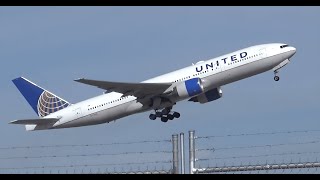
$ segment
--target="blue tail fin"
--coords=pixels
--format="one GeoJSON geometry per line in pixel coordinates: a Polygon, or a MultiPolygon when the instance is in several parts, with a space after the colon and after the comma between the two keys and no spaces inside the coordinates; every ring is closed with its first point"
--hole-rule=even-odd
{"type": "Polygon", "coordinates": [[[21,93],[25,98],[33,109],[38,115],[39,117],[43,117],[67,107],[72,104],[68,102],[48,91],[38,86],[32,82],[22,77],[20,77],[13,80],[12,80],[21,93]]]}

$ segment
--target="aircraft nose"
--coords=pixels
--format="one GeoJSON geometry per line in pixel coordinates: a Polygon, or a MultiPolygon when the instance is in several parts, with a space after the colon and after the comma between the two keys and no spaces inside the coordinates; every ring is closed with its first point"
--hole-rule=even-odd
{"type": "Polygon", "coordinates": [[[296,52],[296,48],[294,47],[292,47],[292,50],[293,56],[296,52]]]}
{"type": "Polygon", "coordinates": [[[296,52],[296,48],[294,47],[290,47],[290,51],[289,49],[290,55],[288,56],[292,57],[296,52]]]}

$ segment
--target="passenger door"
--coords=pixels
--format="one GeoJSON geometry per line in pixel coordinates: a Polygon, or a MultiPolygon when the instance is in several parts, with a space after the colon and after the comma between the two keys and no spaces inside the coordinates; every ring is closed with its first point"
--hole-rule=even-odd
{"type": "Polygon", "coordinates": [[[263,58],[267,57],[267,49],[265,48],[263,48],[259,50],[259,54],[261,54],[260,57],[263,58]]]}
{"type": "Polygon", "coordinates": [[[81,110],[80,106],[79,108],[77,108],[73,110],[75,118],[80,118],[82,113],[81,110]]]}

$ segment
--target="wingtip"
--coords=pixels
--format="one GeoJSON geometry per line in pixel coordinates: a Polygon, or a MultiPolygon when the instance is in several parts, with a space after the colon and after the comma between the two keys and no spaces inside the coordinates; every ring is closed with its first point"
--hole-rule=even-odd
{"type": "Polygon", "coordinates": [[[9,122],[7,123],[9,124],[13,124],[18,120],[14,120],[9,122]]]}
{"type": "Polygon", "coordinates": [[[77,78],[79,79],[74,79],[74,81],[79,82],[85,78],[77,78]]]}

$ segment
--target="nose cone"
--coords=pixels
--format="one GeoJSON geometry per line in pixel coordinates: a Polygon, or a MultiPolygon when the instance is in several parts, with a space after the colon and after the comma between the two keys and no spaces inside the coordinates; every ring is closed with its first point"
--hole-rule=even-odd
{"type": "Polygon", "coordinates": [[[289,52],[290,59],[296,52],[296,48],[294,47],[290,47],[289,52]]]}
{"type": "Polygon", "coordinates": [[[292,50],[293,56],[296,52],[296,48],[294,47],[292,47],[292,50]]]}

